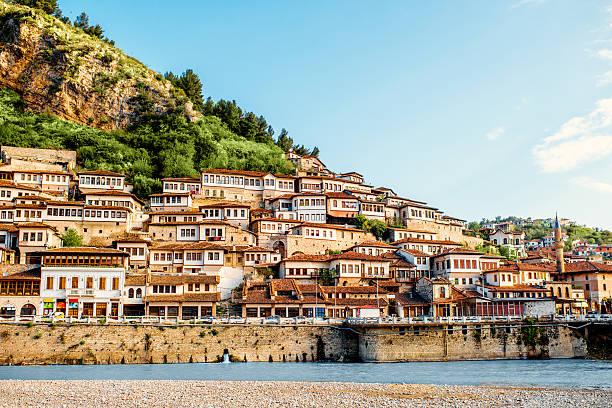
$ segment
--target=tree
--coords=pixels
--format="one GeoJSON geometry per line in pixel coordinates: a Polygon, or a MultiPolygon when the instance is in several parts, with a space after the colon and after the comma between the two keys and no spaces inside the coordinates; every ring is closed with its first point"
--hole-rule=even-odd
{"type": "Polygon", "coordinates": [[[318,158],[320,151],[318,147],[316,145],[312,150],[310,154],[310,155],[318,158]]]}
{"type": "Polygon", "coordinates": [[[321,281],[322,284],[326,286],[331,286],[335,285],[336,269],[334,268],[330,268],[332,269],[323,269],[320,277],[321,281]]]}
{"type": "Polygon", "coordinates": [[[297,145],[293,147],[293,151],[297,154],[301,156],[305,156],[309,155],[310,151],[303,145],[297,145]]]}
{"type": "Polygon", "coordinates": [[[89,18],[85,12],[83,12],[78,16],[76,17],[73,24],[73,26],[82,30],[89,35],[96,37],[114,46],[114,41],[107,38],[103,35],[103,31],[102,27],[98,24],[94,26],[89,24],[89,18]]]}
{"type": "Polygon", "coordinates": [[[12,0],[11,2],[14,4],[21,5],[33,8],[39,9],[50,15],[55,15],[59,12],[61,14],[57,4],[57,0],[12,0]]]}
{"type": "Polygon", "coordinates": [[[364,216],[361,214],[360,214],[355,217],[354,222],[355,227],[362,230],[367,231],[367,225],[368,219],[364,216]]]}
{"type": "Polygon", "coordinates": [[[499,254],[507,259],[512,261],[517,260],[517,251],[513,249],[512,249],[507,245],[503,245],[499,247],[499,254]]]}
{"type": "Polygon", "coordinates": [[[468,224],[468,229],[473,230],[471,231],[479,232],[481,228],[481,224],[479,222],[473,221],[468,224]]]}
{"type": "Polygon", "coordinates": [[[370,219],[367,223],[368,225],[368,229],[376,238],[380,240],[383,237],[387,230],[387,226],[383,221],[370,219]]]}
{"type": "Polygon", "coordinates": [[[288,152],[292,149],[293,145],[293,140],[292,138],[288,136],[288,131],[284,128],[282,128],[279,136],[276,142],[276,145],[280,147],[284,152],[288,152]]]}
{"type": "Polygon", "coordinates": [[[78,235],[77,231],[73,229],[68,229],[62,236],[63,243],[64,247],[79,247],[83,245],[83,241],[82,236],[78,235]]]}
{"type": "Polygon", "coordinates": [[[174,85],[184,91],[186,96],[189,98],[193,105],[198,111],[202,111],[204,104],[202,93],[202,84],[197,74],[194,73],[192,69],[187,69],[181,76],[174,80],[174,85]]]}

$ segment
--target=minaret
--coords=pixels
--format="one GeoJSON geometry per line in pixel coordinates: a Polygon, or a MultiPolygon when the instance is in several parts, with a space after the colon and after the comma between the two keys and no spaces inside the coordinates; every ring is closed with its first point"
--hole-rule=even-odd
{"type": "Polygon", "coordinates": [[[556,251],[556,262],[557,270],[558,274],[563,274],[565,270],[564,263],[564,246],[563,244],[561,228],[559,223],[557,214],[556,214],[554,226],[554,232],[555,240],[554,247],[556,251]]]}

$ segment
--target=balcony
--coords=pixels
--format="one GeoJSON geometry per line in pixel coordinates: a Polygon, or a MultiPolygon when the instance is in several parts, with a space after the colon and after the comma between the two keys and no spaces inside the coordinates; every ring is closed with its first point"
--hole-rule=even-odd
{"type": "Polygon", "coordinates": [[[69,296],[94,297],[96,293],[95,289],[76,288],[72,288],[70,289],[66,289],[66,295],[69,296]]]}

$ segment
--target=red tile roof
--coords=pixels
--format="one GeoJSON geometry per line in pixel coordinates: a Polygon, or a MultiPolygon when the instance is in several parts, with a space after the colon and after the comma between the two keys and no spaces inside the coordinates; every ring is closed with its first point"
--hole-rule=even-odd
{"type": "Polygon", "coordinates": [[[329,256],[329,260],[358,260],[371,261],[386,262],[390,262],[390,260],[384,257],[380,256],[375,256],[356,252],[352,251],[348,251],[338,254],[329,256]]]}
{"type": "Polygon", "coordinates": [[[77,173],[80,175],[96,175],[105,176],[122,177],[126,177],[122,174],[106,170],[93,170],[89,171],[86,171],[77,173]]]}
{"type": "Polygon", "coordinates": [[[158,250],[222,250],[225,248],[222,246],[211,242],[201,241],[203,242],[183,243],[168,243],[160,245],[156,245],[155,247],[151,248],[151,251],[158,250]]]}
{"type": "Polygon", "coordinates": [[[398,248],[392,245],[381,241],[365,241],[361,243],[356,245],[350,248],[363,247],[372,247],[383,248],[387,248],[395,250],[398,248]]]}
{"type": "Polygon", "coordinates": [[[415,243],[432,244],[441,245],[462,246],[462,244],[453,241],[437,240],[432,240],[412,238],[407,238],[392,242],[393,245],[395,245],[403,243],[415,243]]]}
{"type": "Polygon", "coordinates": [[[565,265],[565,273],[573,273],[596,272],[612,272],[612,265],[598,262],[588,261],[577,262],[569,263],[565,265]]]}

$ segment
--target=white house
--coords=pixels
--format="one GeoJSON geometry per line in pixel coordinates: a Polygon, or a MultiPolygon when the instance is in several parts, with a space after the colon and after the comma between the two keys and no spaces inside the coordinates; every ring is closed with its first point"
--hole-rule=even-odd
{"type": "Polygon", "coordinates": [[[41,310],[46,309],[45,315],[55,311],[63,312],[67,316],[94,317],[119,316],[123,315],[122,304],[120,299],[122,295],[128,256],[125,252],[114,249],[87,247],[73,247],[52,249],[41,252],[41,310]]]}

